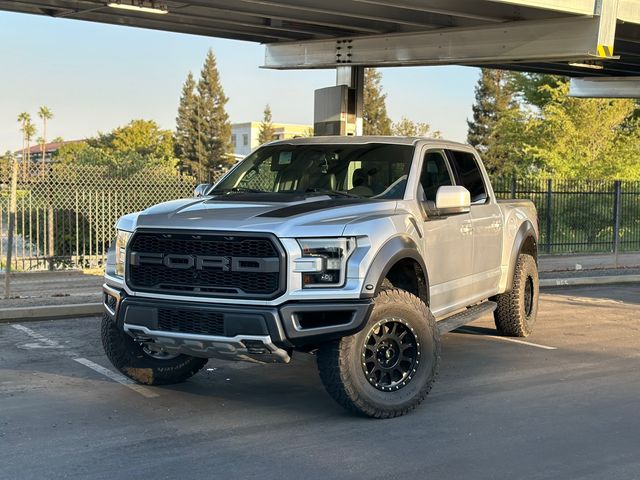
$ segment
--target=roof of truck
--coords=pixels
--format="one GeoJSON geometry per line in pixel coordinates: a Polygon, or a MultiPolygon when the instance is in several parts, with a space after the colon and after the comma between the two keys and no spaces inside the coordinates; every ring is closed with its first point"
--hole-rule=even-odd
{"type": "Polygon", "coordinates": [[[413,145],[420,141],[441,145],[462,146],[469,147],[465,144],[441,139],[422,137],[379,136],[315,136],[313,137],[301,137],[270,142],[269,145],[281,145],[285,144],[296,145],[331,144],[355,144],[378,143],[382,143],[404,145],[413,145]]]}

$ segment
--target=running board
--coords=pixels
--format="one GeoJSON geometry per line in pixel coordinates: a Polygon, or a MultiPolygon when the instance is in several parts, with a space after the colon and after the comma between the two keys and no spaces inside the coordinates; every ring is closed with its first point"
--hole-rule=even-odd
{"type": "Polygon", "coordinates": [[[497,307],[496,302],[490,301],[485,301],[485,302],[472,306],[461,312],[437,322],[438,331],[440,335],[454,330],[475,320],[476,320],[486,314],[493,312],[497,307]]]}

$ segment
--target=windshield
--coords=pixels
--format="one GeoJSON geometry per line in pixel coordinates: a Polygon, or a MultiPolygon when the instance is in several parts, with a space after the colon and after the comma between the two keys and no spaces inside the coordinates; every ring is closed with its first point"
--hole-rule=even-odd
{"type": "Polygon", "coordinates": [[[410,145],[382,144],[373,143],[356,145],[282,145],[268,146],[258,149],[246,158],[211,190],[208,194],[221,194],[234,192],[300,194],[310,195],[323,194],[337,196],[395,199],[403,199],[407,178],[412,160],[414,147],[410,145]]]}

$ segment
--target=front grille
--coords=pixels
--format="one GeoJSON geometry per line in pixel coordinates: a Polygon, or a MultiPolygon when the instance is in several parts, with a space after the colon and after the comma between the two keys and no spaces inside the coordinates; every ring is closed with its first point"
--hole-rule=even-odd
{"type": "Polygon", "coordinates": [[[204,312],[193,310],[163,309],[158,309],[158,326],[161,331],[183,333],[219,336],[224,336],[224,317],[222,313],[204,312]]]}
{"type": "Polygon", "coordinates": [[[129,286],[134,290],[174,294],[201,295],[216,297],[270,298],[277,296],[284,284],[282,273],[284,269],[283,261],[284,257],[271,238],[264,236],[247,236],[162,232],[136,232],[128,246],[129,258],[127,276],[129,286]]]}

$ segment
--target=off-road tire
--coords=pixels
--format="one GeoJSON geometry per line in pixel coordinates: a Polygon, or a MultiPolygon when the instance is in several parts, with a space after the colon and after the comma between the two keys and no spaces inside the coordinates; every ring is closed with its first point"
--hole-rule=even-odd
{"type": "Polygon", "coordinates": [[[440,358],[440,339],[437,331],[435,319],[427,306],[417,297],[403,290],[397,289],[385,289],[375,297],[373,309],[366,325],[359,333],[326,343],[319,348],[317,361],[320,377],[327,391],[337,403],[351,411],[365,416],[377,418],[390,418],[406,414],[422,402],[431,389],[436,377],[440,358]],[[418,359],[413,375],[405,385],[394,391],[382,391],[374,386],[368,379],[363,366],[365,342],[371,338],[370,334],[382,322],[394,322],[400,327],[410,330],[417,345],[414,351],[418,359]]]}
{"type": "Polygon", "coordinates": [[[139,383],[147,385],[165,385],[183,382],[194,375],[206,365],[207,359],[181,355],[174,358],[162,359],[156,359],[145,353],[140,344],[136,342],[127,334],[119,329],[112,320],[105,315],[102,320],[101,331],[102,342],[105,353],[111,362],[121,373],[139,383]]]}
{"type": "Polygon", "coordinates": [[[526,254],[520,254],[517,259],[511,291],[496,296],[497,307],[494,313],[495,324],[499,333],[506,336],[525,337],[531,334],[537,315],[539,291],[539,283],[537,266],[533,256],[526,254]]]}

